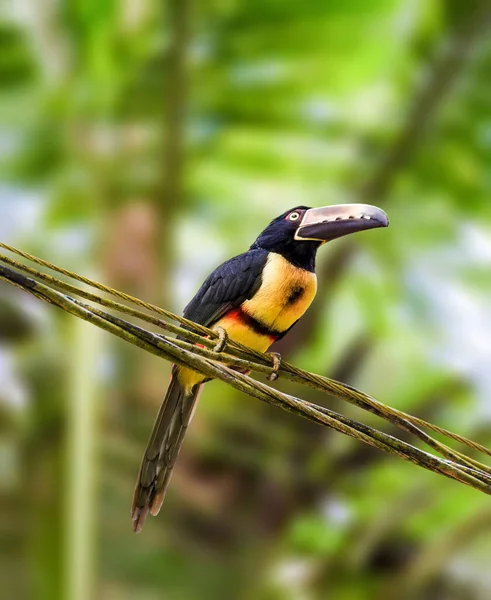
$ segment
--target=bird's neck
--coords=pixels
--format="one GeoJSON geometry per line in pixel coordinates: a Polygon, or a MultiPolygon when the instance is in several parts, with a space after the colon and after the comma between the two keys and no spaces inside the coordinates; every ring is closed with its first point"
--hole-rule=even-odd
{"type": "Polygon", "coordinates": [[[320,243],[313,241],[304,241],[300,242],[295,240],[277,241],[273,244],[269,244],[261,240],[257,240],[251,247],[251,249],[261,249],[279,254],[293,265],[311,272],[315,272],[315,264],[316,254],[320,243]]]}

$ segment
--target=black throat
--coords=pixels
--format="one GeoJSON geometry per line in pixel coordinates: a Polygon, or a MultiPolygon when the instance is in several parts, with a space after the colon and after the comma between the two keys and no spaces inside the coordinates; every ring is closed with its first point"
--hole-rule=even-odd
{"type": "Polygon", "coordinates": [[[251,247],[251,249],[256,249],[260,248],[272,252],[279,254],[295,266],[311,272],[315,272],[315,264],[316,254],[321,242],[313,241],[298,241],[292,238],[276,238],[276,236],[268,236],[260,235],[251,247]]]}

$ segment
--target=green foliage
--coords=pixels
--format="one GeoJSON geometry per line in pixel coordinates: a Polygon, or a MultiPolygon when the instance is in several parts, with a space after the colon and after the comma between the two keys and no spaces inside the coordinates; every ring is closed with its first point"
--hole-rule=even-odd
{"type": "MultiPolygon", "coordinates": [[[[267,220],[294,204],[321,205],[353,200],[390,153],[422,87],[442,97],[428,123],[410,122],[409,154],[391,167],[383,196],[369,199],[387,210],[392,224],[386,232],[358,237],[353,260],[336,274],[332,268],[333,245],[319,257],[319,295],[301,334],[294,329],[285,350],[297,364],[358,386],[390,404],[489,444],[489,256],[491,139],[489,117],[491,42],[483,32],[472,39],[469,58],[432,90],[433,69],[475,9],[486,10],[485,0],[423,0],[209,0],[190,2],[72,0],[68,2],[26,2],[0,25],[0,198],[2,237],[22,233],[16,243],[68,268],[74,259],[79,270],[158,303],[162,288],[179,311],[207,273],[221,260],[246,249],[267,220]],[[170,53],[175,41],[173,6],[188,6],[185,74],[181,80],[171,68],[170,53]],[[185,167],[178,177],[179,203],[171,204],[163,192],[167,145],[176,150],[182,144],[185,167]],[[167,98],[178,87],[185,116],[185,130],[168,139],[167,98]],[[33,222],[20,199],[32,194],[39,209],[33,222]],[[165,250],[159,242],[173,238],[165,250]]],[[[100,486],[97,496],[93,556],[97,598],[267,598],[278,567],[296,553],[305,556],[308,574],[274,587],[274,599],[382,598],[389,587],[444,534],[458,529],[485,507],[488,498],[359,445],[261,407],[213,382],[205,392],[160,517],[138,538],[131,537],[128,511],[132,482],[168,373],[105,342],[99,371],[92,374],[102,388],[96,464],[100,486]],[[326,520],[321,507],[329,494],[339,495],[352,517],[339,529],[326,520]]],[[[17,587],[37,572],[50,600],[63,577],[63,549],[68,527],[61,516],[66,496],[66,473],[58,465],[64,450],[65,399],[72,402],[66,379],[73,341],[64,323],[53,316],[8,352],[37,373],[17,376],[29,400],[17,407],[15,391],[4,385],[5,411],[19,411],[33,426],[27,438],[13,430],[0,451],[17,458],[16,484],[5,484],[8,498],[3,509],[10,539],[5,594],[23,600],[17,587]]],[[[487,552],[472,533],[461,547],[448,548],[446,564],[433,573],[422,597],[476,600],[491,593],[484,573],[465,575],[487,552]]],[[[21,320],[2,308],[3,326],[31,322],[20,306],[21,320]]],[[[410,594],[418,586],[417,576],[404,584],[410,594]]],[[[280,380],[281,390],[297,393],[294,385],[280,380]]],[[[336,411],[340,403],[323,399],[336,411]]]]}
{"type": "Polygon", "coordinates": [[[32,82],[35,77],[37,72],[35,59],[32,51],[28,44],[28,38],[25,32],[18,28],[8,23],[0,22],[0,91],[9,91],[13,88],[25,85],[32,82]]]}

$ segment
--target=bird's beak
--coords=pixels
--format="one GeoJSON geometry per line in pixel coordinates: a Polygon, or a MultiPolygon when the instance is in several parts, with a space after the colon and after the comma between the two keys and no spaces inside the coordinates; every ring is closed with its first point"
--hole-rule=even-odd
{"type": "Polygon", "coordinates": [[[295,236],[296,240],[307,240],[325,242],[356,232],[381,227],[387,227],[389,223],[386,213],[382,210],[374,206],[363,204],[345,204],[343,205],[335,205],[318,208],[312,208],[306,211],[301,222],[298,227],[295,236]]]}

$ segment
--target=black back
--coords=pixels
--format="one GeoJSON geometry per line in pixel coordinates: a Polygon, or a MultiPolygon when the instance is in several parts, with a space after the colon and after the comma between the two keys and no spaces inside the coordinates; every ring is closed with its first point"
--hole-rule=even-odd
{"type": "Polygon", "coordinates": [[[268,257],[268,251],[259,248],[250,250],[231,259],[222,264],[209,275],[197,293],[184,310],[184,317],[206,326],[211,326],[215,323],[229,311],[239,307],[244,301],[252,297],[259,288],[262,281],[262,273],[268,257]]]}

